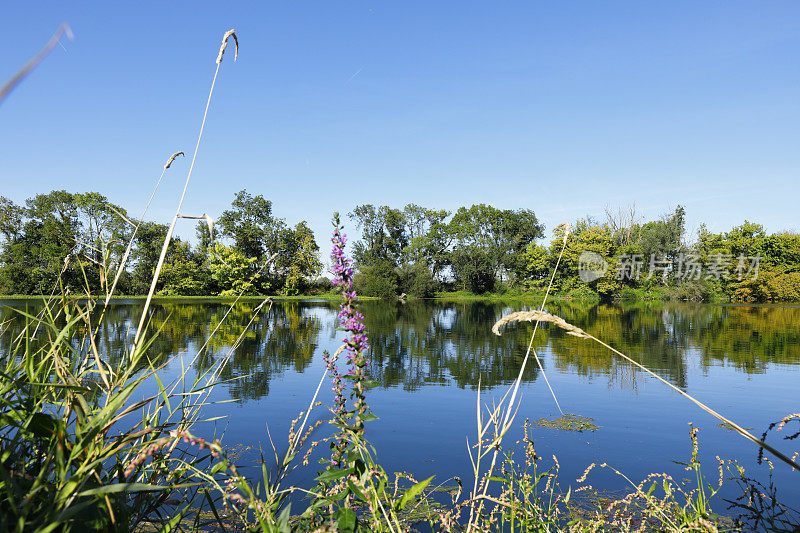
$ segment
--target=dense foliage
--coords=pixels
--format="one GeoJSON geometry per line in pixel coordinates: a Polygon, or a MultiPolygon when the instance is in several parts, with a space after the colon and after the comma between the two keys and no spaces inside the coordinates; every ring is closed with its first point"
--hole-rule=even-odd
{"type": "MultiPolygon", "coordinates": [[[[532,210],[505,210],[481,203],[452,212],[408,204],[403,209],[367,204],[357,206],[349,215],[361,233],[354,244],[355,283],[362,295],[389,298],[401,296],[430,297],[443,292],[518,295],[546,290],[554,265],[560,264],[551,290],[573,298],[613,300],[655,299],[773,301],[800,301],[800,234],[788,232],[768,234],[761,225],[746,221],[728,232],[712,233],[703,225],[695,236],[686,235],[682,206],[654,221],[645,221],[631,209],[627,215],[610,213],[602,223],[589,218],[555,228],[548,244],[543,227],[532,210]],[[570,232],[566,247],[561,254],[564,231],[570,232]]],[[[125,244],[139,226],[116,293],[146,294],[168,229],[166,225],[132,219],[126,210],[97,193],[54,191],[29,198],[23,207],[0,196],[0,294],[50,294],[60,272],[67,288],[89,284],[92,290],[101,291],[124,257],[125,244]]],[[[304,220],[292,226],[273,214],[272,201],[242,190],[213,225],[202,219],[197,224],[195,244],[172,237],[156,290],[160,295],[201,295],[266,294],[298,295],[331,290],[329,280],[320,277],[323,267],[315,235],[304,220]]]]}
{"type": "Polygon", "coordinates": [[[355,258],[359,273],[355,280],[362,294],[381,297],[403,293],[425,297],[437,291],[466,291],[470,293],[522,294],[546,289],[555,266],[559,264],[552,289],[566,296],[611,300],[646,299],[789,301],[800,299],[800,234],[785,232],[768,235],[761,226],[747,221],[727,232],[712,234],[703,225],[693,243],[685,232],[685,212],[682,206],[654,221],[642,221],[631,207],[627,215],[609,213],[603,223],[589,218],[555,228],[549,245],[540,242],[545,230],[531,210],[502,210],[483,204],[460,208],[454,213],[409,204],[402,211],[385,206],[361,205],[350,214],[363,234],[355,246],[355,258]],[[562,254],[565,232],[569,234],[562,254]]]}
{"type": "MultiPolygon", "coordinates": [[[[4,197],[0,197],[0,234],[3,238],[0,253],[0,294],[51,294],[60,273],[65,287],[87,287],[99,293],[109,284],[124,258],[126,265],[117,287],[117,294],[145,294],[149,288],[168,229],[166,225],[132,219],[124,208],[115,205],[98,193],[70,193],[66,191],[53,191],[48,194],[36,195],[21,206],[4,197]],[[138,226],[130,255],[125,257],[125,248],[138,226]]],[[[309,227],[304,220],[291,227],[282,219],[272,216],[272,203],[260,195],[252,196],[244,190],[236,194],[231,208],[220,214],[218,228],[202,220],[197,223],[197,244],[172,237],[156,289],[160,295],[235,295],[242,291],[252,294],[274,292],[297,294],[306,290],[321,272],[322,265],[318,256],[319,248],[309,227]]]]}

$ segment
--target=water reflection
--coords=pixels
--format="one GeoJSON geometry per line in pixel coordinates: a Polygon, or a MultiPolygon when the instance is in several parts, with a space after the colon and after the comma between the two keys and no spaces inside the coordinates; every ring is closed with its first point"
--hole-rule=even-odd
{"type": "MultiPolygon", "coordinates": [[[[561,302],[549,305],[547,309],[633,357],[678,387],[686,387],[688,351],[695,351],[703,368],[725,365],[747,373],[763,373],[771,365],[797,365],[800,360],[800,308],[793,306],[737,306],[665,303],[607,305],[561,302]]],[[[464,388],[489,387],[510,383],[518,374],[533,326],[524,324],[506,328],[501,338],[491,333],[491,326],[502,314],[528,308],[524,305],[489,302],[452,303],[426,301],[405,303],[365,302],[363,306],[371,349],[369,372],[383,386],[415,391],[427,386],[453,385],[464,388]]],[[[338,305],[324,302],[278,302],[251,322],[259,302],[239,302],[223,322],[228,306],[215,302],[163,302],[154,306],[149,332],[159,332],[148,352],[155,363],[182,352],[192,355],[210,337],[207,351],[194,363],[198,372],[209,368],[229,353],[237,338],[246,330],[221,378],[228,381],[229,395],[240,402],[268,395],[271,379],[287,371],[304,372],[323,348],[334,350],[342,334],[333,328],[338,305]]],[[[610,382],[636,389],[636,371],[592,341],[574,338],[544,323],[532,344],[538,352],[548,352],[558,371],[590,376],[607,376],[610,382]]],[[[118,363],[127,348],[142,305],[139,301],[114,303],[107,312],[99,333],[99,347],[112,364],[118,363]]],[[[11,340],[25,327],[26,317],[11,310],[11,306],[35,314],[42,305],[32,301],[4,301],[0,316],[5,331],[0,340],[0,350],[6,351],[11,340]]],[[[535,381],[540,371],[533,363],[527,367],[522,380],[535,381]]]]}

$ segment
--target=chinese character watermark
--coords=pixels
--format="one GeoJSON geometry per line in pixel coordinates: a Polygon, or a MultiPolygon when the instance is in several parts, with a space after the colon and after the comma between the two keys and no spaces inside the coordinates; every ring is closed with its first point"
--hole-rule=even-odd
{"type": "MultiPolygon", "coordinates": [[[[663,283],[667,283],[669,279],[683,281],[714,280],[757,280],[761,255],[751,256],[740,255],[735,257],[731,254],[717,253],[710,255],[703,260],[698,254],[682,252],[674,255],[674,259],[669,258],[666,254],[652,254],[646,258],[641,254],[622,254],[616,257],[613,277],[617,280],[649,280],[655,277],[660,278],[663,283]]],[[[585,282],[589,283],[605,276],[609,269],[609,262],[600,255],[591,251],[584,251],[579,255],[578,268],[579,277],[585,282]]]]}

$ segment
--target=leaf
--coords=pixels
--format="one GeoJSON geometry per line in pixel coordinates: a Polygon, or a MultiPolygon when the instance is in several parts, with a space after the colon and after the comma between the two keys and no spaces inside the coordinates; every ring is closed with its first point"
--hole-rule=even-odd
{"type": "Polygon", "coordinates": [[[361,489],[356,486],[351,480],[347,480],[347,485],[350,490],[356,497],[365,502],[369,501],[366,496],[361,489]]]}
{"type": "Polygon", "coordinates": [[[281,533],[290,533],[291,531],[290,522],[289,522],[291,514],[290,512],[291,504],[289,503],[282,511],[279,516],[277,520],[278,531],[281,533]]]}
{"type": "Polygon", "coordinates": [[[169,412],[173,411],[172,410],[169,400],[169,397],[165,388],[160,378],[159,377],[157,372],[155,372],[155,368],[151,362],[150,367],[153,371],[153,375],[156,380],[164,402],[169,412]]]}
{"type": "Polygon", "coordinates": [[[408,503],[414,499],[417,495],[423,491],[433,478],[432,476],[422,481],[411,487],[407,490],[396,504],[396,509],[401,510],[405,508],[408,503]]]}
{"type": "Polygon", "coordinates": [[[322,482],[326,482],[336,480],[354,473],[353,467],[348,469],[340,470],[331,470],[324,472],[318,476],[317,475],[316,481],[322,482]]]}
{"type": "Polygon", "coordinates": [[[336,513],[337,521],[337,530],[340,532],[349,532],[351,533],[355,531],[356,521],[356,514],[352,509],[342,508],[336,513]]]}
{"type": "Polygon", "coordinates": [[[371,413],[369,413],[361,417],[361,420],[364,422],[379,420],[379,417],[371,413]]]}
{"type": "Polygon", "coordinates": [[[219,515],[215,504],[208,491],[205,491],[205,497],[209,504],[211,510],[218,524],[224,529],[224,526],[219,515]]]}
{"type": "Polygon", "coordinates": [[[108,494],[122,492],[153,492],[163,490],[167,488],[163,486],[137,483],[118,483],[87,490],[78,494],[79,497],[108,494]]]}

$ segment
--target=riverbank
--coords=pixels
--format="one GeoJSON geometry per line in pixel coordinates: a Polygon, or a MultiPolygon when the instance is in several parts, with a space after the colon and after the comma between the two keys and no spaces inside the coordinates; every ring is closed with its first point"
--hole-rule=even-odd
{"type": "MultiPolygon", "coordinates": [[[[552,291],[547,294],[547,299],[551,301],[575,301],[591,303],[610,302],[633,302],[676,301],[719,304],[724,303],[800,303],[800,300],[788,301],[748,301],[734,300],[723,294],[712,294],[701,297],[694,295],[688,295],[661,287],[652,288],[627,288],[608,298],[602,298],[596,293],[590,290],[552,291]]],[[[544,290],[523,291],[509,290],[479,294],[463,291],[437,291],[432,298],[422,298],[411,296],[398,296],[398,300],[482,301],[493,302],[497,301],[520,302],[541,302],[546,294],[544,290]]],[[[302,301],[306,300],[341,301],[340,294],[324,292],[320,293],[293,295],[245,295],[238,297],[239,301],[260,302],[268,298],[274,301],[302,301]]],[[[154,295],[153,302],[233,302],[238,298],[216,295],[154,295]]],[[[24,300],[41,301],[47,295],[12,294],[14,295],[0,295],[0,300],[24,300]]],[[[146,295],[113,295],[111,301],[146,300],[146,295]]],[[[380,297],[360,296],[361,301],[379,301],[380,297]]],[[[103,301],[105,297],[92,297],[97,301],[103,301]]]]}

